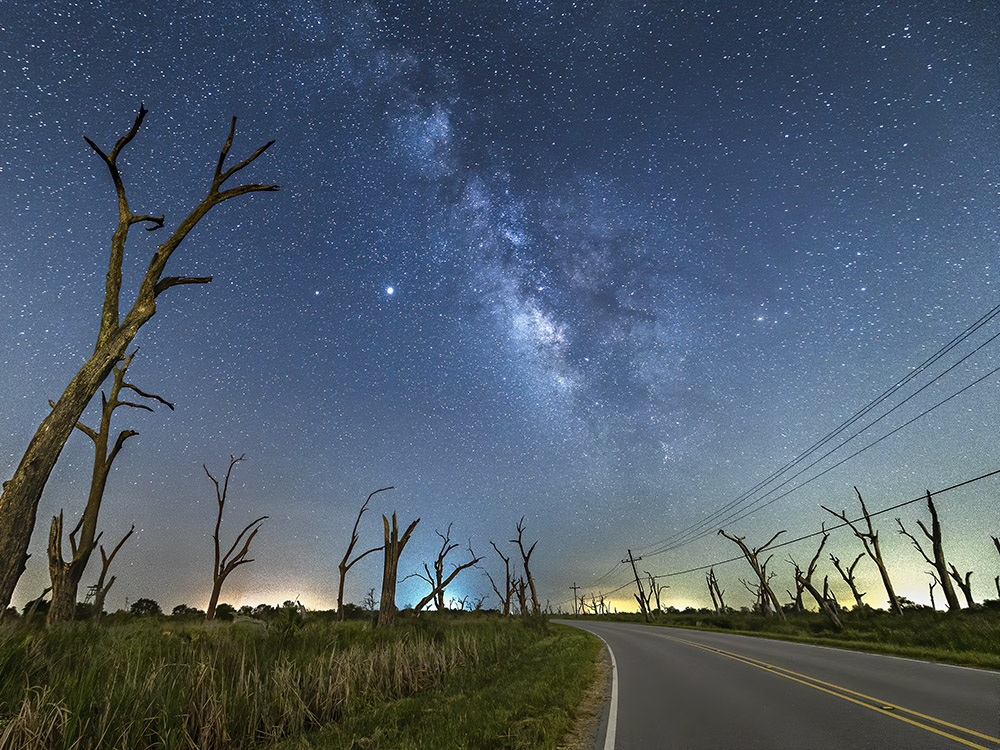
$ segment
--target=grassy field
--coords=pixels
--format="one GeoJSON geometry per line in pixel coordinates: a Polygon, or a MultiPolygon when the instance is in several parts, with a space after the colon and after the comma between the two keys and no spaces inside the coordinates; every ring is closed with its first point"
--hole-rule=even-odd
{"type": "MultiPolygon", "coordinates": [[[[652,625],[680,627],[737,633],[930,660],[1000,670],[1000,608],[985,608],[949,613],[917,608],[896,616],[882,610],[845,611],[841,613],[844,629],[838,632],[832,629],[820,613],[788,613],[785,621],[756,614],[736,612],[716,614],[703,611],[660,614],[652,625]]],[[[640,614],[620,615],[578,618],[632,622],[643,622],[640,614]]]]}
{"type": "Polygon", "coordinates": [[[279,627],[251,622],[205,624],[173,622],[170,618],[144,618],[109,627],[84,623],[48,630],[6,624],[0,632],[0,748],[229,748],[233,747],[456,748],[553,748],[570,725],[576,707],[593,674],[599,642],[573,629],[535,621],[485,616],[439,616],[429,613],[389,629],[373,631],[366,623],[309,619],[300,627],[279,627]]]}

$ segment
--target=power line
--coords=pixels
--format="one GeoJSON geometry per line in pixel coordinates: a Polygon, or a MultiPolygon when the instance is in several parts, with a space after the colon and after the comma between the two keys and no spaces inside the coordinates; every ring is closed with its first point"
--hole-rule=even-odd
{"type": "MultiPolygon", "coordinates": [[[[833,526],[773,545],[769,550],[776,549],[803,541],[850,525],[864,520],[864,516],[851,521],[839,523],[833,526]]],[[[709,569],[713,567],[745,559],[743,555],[684,570],[669,573],[654,577],[659,578],[673,577],[709,569]]],[[[942,494],[985,479],[1000,475],[1000,469],[998,469],[930,493],[932,498],[942,494]]],[[[915,498],[868,514],[869,517],[875,517],[927,499],[927,493],[915,498]]],[[[630,582],[619,588],[623,588],[631,583],[630,582]]]]}
{"type": "MultiPolygon", "coordinates": [[[[979,378],[963,387],[919,414],[806,480],[762,504],[759,503],[766,495],[759,498],[750,505],[738,511],[736,515],[724,519],[719,523],[729,523],[740,520],[752,512],[759,511],[816,480],[892,436],[933,411],[1000,371],[1000,365],[979,378]]],[[[662,554],[703,538],[713,532],[701,532],[698,536],[645,554],[649,556],[662,554]]],[[[842,443],[819,459],[772,490],[778,489],[802,474],[861,433],[858,433],[842,443]]]]}
{"type": "MultiPolygon", "coordinates": [[[[654,552],[646,548],[646,554],[658,554],[675,549],[702,538],[711,532],[707,527],[738,520],[753,510],[762,508],[798,489],[875,445],[995,373],[995,369],[870,444],[789,491],[758,507],[763,499],[785,486],[832,454],[870,429],[967,360],[1000,337],[997,333],[966,354],[907,397],[801,470],[752,501],[750,497],[787,470],[803,460],[858,418],[864,412],[869,411],[890,392],[899,389],[894,386],[855,415],[795,459],[747,492],[701,520],[692,524],[661,541],[654,552]]],[[[977,329],[1000,313],[1000,304],[992,312],[973,325],[977,329]]],[[[927,364],[937,360],[945,349],[953,347],[950,343],[919,367],[926,369],[927,364]]]]}

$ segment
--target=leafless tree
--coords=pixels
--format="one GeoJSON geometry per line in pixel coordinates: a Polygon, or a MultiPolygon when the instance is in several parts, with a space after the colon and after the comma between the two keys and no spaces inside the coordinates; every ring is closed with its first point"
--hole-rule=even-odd
{"type": "Polygon", "coordinates": [[[942,589],[949,611],[957,611],[961,609],[961,604],[949,578],[948,569],[943,550],[942,537],[942,531],[937,512],[930,492],[927,491],[926,499],[932,522],[930,531],[919,518],[917,524],[931,544],[933,558],[927,554],[916,537],[905,529],[900,518],[895,519],[898,525],[900,534],[906,536],[927,563],[933,566],[936,571],[936,577],[942,589]]]}
{"type": "Polygon", "coordinates": [[[524,578],[519,576],[514,583],[514,590],[518,600],[519,614],[523,616],[529,613],[527,602],[527,584],[524,578]]]}
{"type": "Polygon", "coordinates": [[[399,558],[413,531],[421,519],[413,520],[400,538],[395,511],[392,515],[391,528],[388,518],[383,514],[384,530],[384,555],[383,578],[379,614],[376,625],[380,627],[392,626],[396,612],[395,599],[399,558]]]}
{"type": "MultiPolygon", "coordinates": [[[[515,527],[518,533],[517,538],[509,541],[517,544],[522,557],[522,564],[524,569],[527,586],[530,590],[532,607],[531,613],[537,615],[540,611],[538,599],[534,580],[529,567],[530,558],[537,544],[537,539],[526,552],[523,544],[524,518],[523,515],[515,527]]],[[[522,607],[522,614],[525,613],[522,607]]]]}
{"type": "Polygon", "coordinates": [[[971,579],[972,571],[965,572],[964,577],[960,574],[954,564],[949,564],[949,573],[951,577],[962,592],[966,600],[968,607],[973,608],[976,606],[972,593],[971,586],[971,579]]]}
{"type": "Polygon", "coordinates": [[[138,434],[132,430],[124,430],[119,433],[109,453],[112,415],[116,409],[123,406],[152,411],[148,405],[120,399],[121,389],[129,389],[142,397],[157,401],[173,410],[173,405],[156,395],[143,392],[133,384],[125,381],[126,372],[136,352],[134,352],[113,367],[113,382],[108,396],[102,392],[102,408],[99,426],[96,430],[78,421],[76,427],[90,438],[94,445],[94,458],[88,500],[82,515],[69,535],[71,550],[70,561],[63,558],[63,511],[52,518],[48,548],[49,571],[52,584],[52,598],[48,616],[49,625],[74,619],[79,583],[100,535],[96,533],[98,518],[108,478],[112,465],[127,439],[138,434]]]}
{"type": "Polygon", "coordinates": [[[777,598],[770,586],[766,568],[770,558],[762,564],[759,559],[760,554],[768,549],[781,534],[786,533],[786,530],[779,531],[766,543],[757,549],[750,549],[744,542],[745,537],[738,537],[727,534],[722,528],[717,532],[738,545],[760,581],[762,598],[762,613],[767,614],[769,607],[780,619],[785,620],[785,615],[777,598]]]}
{"type": "Polygon", "coordinates": [[[505,582],[504,593],[501,593],[496,583],[488,571],[484,571],[500,601],[503,616],[509,616],[511,613],[511,605],[515,590],[514,582],[512,576],[510,562],[510,557],[504,555],[499,549],[491,540],[490,544],[505,563],[505,582]]]}
{"type": "Polygon", "coordinates": [[[206,621],[214,620],[217,606],[223,583],[233,570],[239,566],[253,562],[247,556],[251,542],[259,531],[263,522],[268,516],[259,517],[245,526],[226,553],[222,555],[220,541],[220,529],[232,471],[236,464],[244,460],[244,454],[237,458],[231,455],[230,462],[222,486],[203,464],[204,471],[215,487],[218,511],[213,535],[214,551],[213,586],[206,613],[206,621]]]}
{"type": "Polygon", "coordinates": [[[890,611],[897,614],[902,614],[902,606],[893,588],[882,554],[879,543],[878,532],[874,530],[869,513],[859,490],[855,486],[855,490],[862,509],[863,515],[867,528],[866,532],[859,529],[855,522],[847,518],[846,510],[838,513],[824,506],[822,508],[847,524],[858,539],[862,542],[865,552],[877,567],[888,597],[890,611]]]}
{"type": "Polygon", "coordinates": [[[91,140],[86,141],[108,167],[116,192],[118,208],[118,222],[112,237],[100,323],[94,351],[73,377],[52,409],[39,425],[11,479],[5,482],[0,497],[0,612],[8,606],[15,586],[25,567],[28,547],[43,489],[62,450],[88,403],[125,353],[140,329],[156,313],[158,297],[166,290],[179,285],[207,283],[212,277],[163,276],[167,263],[179,245],[212,208],[232,198],[254,192],[277,190],[277,186],[268,184],[247,184],[223,190],[224,183],[259,157],[274,141],[265,144],[241,162],[224,170],[224,162],[233,142],[236,120],[232,120],[228,137],[221,151],[208,193],[154,253],[131,306],[123,319],[120,314],[123,260],[128,232],[134,224],[147,224],[149,230],[163,228],[165,217],[133,214],[118,166],[119,155],[137,134],[147,113],[142,106],[130,130],[119,138],[108,155],[91,140]]]}
{"type": "Polygon", "coordinates": [[[374,613],[375,608],[378,603],[375,597],[375,588],[370,588],[363,601],[363,605],[366,611],[374,613]]]}
{"type": "Polygon", "coordinates": [[[419,613],[425,606],[433,601],[437,610],[443,610],[446,587],[452,582],[459,573],[478,564],[482,559],[476,556],[472,549],[471,543],[468,549],[470,556],[469,561],[455,567],[446,577],[444,574],[445,560],[448,554],[459,545],[450,541],[450,531],[453,524],[449,524],[446,534],[434,531],[442,540],[442,546],[434,562],[434,569],[433,574],[425,563],[424,567],[426,578],[418,572],[417,576],[430,583],[431,591],[415,605],[414,612],[419,613]]]}
{"type": "Polygon", "coordinates": [[[716,613],[725,613],[727,609],[723,599],[724,591],[720,589],[717,578],[714,573],[714,568],[710,568],[709,572],[706,576],[706,580],[716,613]]]}
{"type": "Polygon", "coordinates": [[[936,609],[936,606],[934,592],[935,588],[940,584],[939,580],[934,572],[930,571],[926,571],[926,573],[931,579],[929,586],[930,605],[932,610],[936,609]]]}
{"type": "Polygon", "coordinates": [[[856,603],[856,608],[860,610],[865,606],[862,599],[866,592],[860,592],[857,586],[855,578],[855,570],[861,559],[865,557],[865,553],[859,553],[852,564],[845,570],[842,566],[839,558],[831,553],[830,558],[834,566],[849,587],[856,603]]]}
{"type": "Polygon", "coordinates": [[[350,541],[344,556],[339,565],[339,578],[337,608],[338,612],[338,621],[343,621],[344,617],[343,599],[347,572],[357,563],[366,556],[382,549],[381,545],[370,549],[350,561],[350,557],[359,539],[358,528],[361,518],[372,498],[378,493],[395,489],[391,486],[378,489],[371,493],[361,507],[352,530],[350,541]]]}
{"type": "Polygon", "coordinates": [[[810,582],[814,574],[819,557],[830,535],[824,531],[821,542],[814,556],[811,560],[804,574],[794,559],[790,555],[787,559],[789,563],[793,565],[795,573],[795,578],[796,590],[794,595],[789,592],[794,607],[797,612],[805,611],[802,599],[802,592],[806,589],[805,582],[810,582]]]}
{"type": "Polygon", "coordinates": [[[135,531],[134,523],[129,530],[112,550],[110,554],[106,554],[104,546],[100,545],[99,551],[102,559],[102,566],[97,583],[93,586],[94,598],[94,609],[95,615],[98,619],[103,615],[106,596],[116,580],[115,576],[107,577],[112,562],[126,541],[135,531]]]}
{"type": "Polygon", "coordinates": [[[738,578],[738,580],[744,587],[744,588],[754,596],[754,602],[751,608],[753,612],[760,614],[766,614],[768,610],[763,586],[759,582],[753,583],[743,578],[738,578]]]}
{"type": "Polygon", "coordinates": [[[656,604],[656,610],[662,612],[661,599],[661,595],[664,588],[668,588],[668,585],[660,584],[657,582],[657,578],[648,571],[644,571],[647,575],[650,593],[656,604]]]}
{"type": "Polygon", "coordinates": [[[809,592],[813,597],[817,603],[821,611],[828,619],[836,630],[842,630],[843,627],[835,608],[833,604],[828,597],[818,591],[812,583],[797,566],[795,572],[796,584],[809,592]]]}

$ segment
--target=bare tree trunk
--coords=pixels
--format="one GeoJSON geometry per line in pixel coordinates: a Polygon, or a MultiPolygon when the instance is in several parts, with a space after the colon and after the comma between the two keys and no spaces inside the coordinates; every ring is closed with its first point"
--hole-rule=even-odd
{"type": "Polygon", "coordinates": [[[510,558],[501,552],[494,542],[491,541],[490,544],[505,563],[505,585],[504,594],[501,594],[496,584],[487,570],[485,572],[495,592],[500,600],[502,609],[502,616],[509,616],[511,613],[511,606],[514,589],[510,566],[510,558]]]}
{"type": "Polygon", "coordinates": [[[275,185],[252,184],[221,190],[223,183],[262,154],[273,141],[258,149],[249,158],[223,171],[224,160],[233,142],[236,119],[232,120],[228,139],[221,152],[209,192],[153,255],[134,301],[124,319],[120,319],[120,299],[124,250],[128,232],[133,224],[146,223],[152,229],[163,228],[164,217],[132,214],[117,163],[120,152],[137,134],[147,111],[141,108],[130,130],[117,141],[110,154],[106,154],[92,141],[85,139],[108,167],[115,187],[118,204],[118,223],[112,238],[100,326],[94,351],[72,379],[50,412],[40,423],[11,479],[5,482],[0,497],[0,612],[7,608],[17,582],[26,565],[28,548],[42,491],[65,444],[90,400],[118,362],[140,329],[156,313],[156,298],[172,286],[209,282],[211,277],[164,277],[163,272],[173,252],[211,208],[231,198],[253,192],[277,190],[275,185]]]}
{"type": "Polygon", "coordinates": [[[378,493],[395,489],[391,486],[378,489],[370,494],[361,508],[355,522],[347,550],[342,560],[339,564],[339,582],[338,586],[337,615],[338,621],[343,621],[344,617],[343,599],[345,586],[346,574],[355,564],[368,555],[382,549],[381,546],[369,549],[349,563],[349,559],[358,540],[358,527],[362,516],[372,498],[378,493]]]}
{"type": "Polygon", "coordinates": [[[846,515],[846,510],[840,513],[835,512],[825,506],[820,506],[825,510],[846,523],[861,542],[867,555],[875,562],[887,594],[890,611],[896,614],[902,614],[902,607],[892,585],[880,548],[878,534],[873,528],[870,515],[859,490],[855,486],[855,491],[859,500],[868,531],[863,533],[846,515]]]}
{"type": "Polygon", "coordinates": [[[452,524],[449,525],[445,535],[436,532],[443,541],[442,546],[434,563],[435,572],[433,578],[425,565],[432,588],[428,595],[421,599],[414,607],[414,612],[418,613],[433,600],[438,611],[445,610],[444,601],[446,588],[460,572],[478,564],[482,558],[476,556],[470,545],[469,550],[471,559],[466,563],[456,566],[448,576],[444,578],[444,561],[448,554],[459,545],[450,542],[450,531],[452,524]]]}
{"type": "Polygon", "coordinates": [[[976,605],[972,595],[971,584],[971,579],[972,571],[968,571],[963,578],[959,573],[954,564],[950,564],[950,574],[961,590],[967,602],[968,608],[974,608],[976,605]]]}
{"type": "Polygon", "coordinates": [[[864,606],[862,599],[866,592],[859,592],[855,579],[855,569],[859,562],[866,554],[860,553],[849,567],[845,571],[841,566],[840,560],[831,553],[830,557],[833,564],[841,576],[848,585],[855,600],[857,609],[861,610],[864,606]]]}
{"type": "Polygon", "coordinates": [[[826,597],[822,596],[812,583],[803,574],[801,570],[796,569],[795,573],[796,581],[802,585],[813,597],[816,601],[821,611],[831,623],[837,632],[842,630],[843,626],[834,608],[826,597]]]}
{"type": "Polygon", "coordinates": [[[104,603],[107,594],[116,580],[116,576],[107,577],[111,563],[128,538],[134,533],[134,524],[113,549],[110,555],[106,554],[102,544],[99,549],[102,560],[102,565],[98,580],[94,587],[94,607],[95,617],[99,619],[104,613],[104,603]]]}
{"type": "Polygon", "coordinates": [[[225,554],[221,554],[220,537],[220,528],[232,470],[236,464],[244,460],[243,454],[238,458],[231,455],[229,465],[222,486],[203,464],[204,471],[215,486],[218,512],[213,534],[214,550],[213,585],[206,613],[206,621],[214,620],[222,586],[229,574],[237,567],[255,561],[246,557],[253,539],[259,531],[263,522],[269,516],[262,516],[247,524],[225,554]],[[242,547],[237,550],[242,541],[242,547]]]}
{"type": "Polygon", "coordinates": [[[778,531],[767,543],[752,551],[744,542],[745,537],[739,537],[731,536],[721,529],[717,532],[737,544],[759,579],[761,585],[762,611],[766,615],[766,603],[770,602],[774,612],[782,620],[786,619],[779,601],[770,586],[766,572],[767,560],[762,565],[759,561],[759,555],[769,547],[786,530],[778,531]]]}
{"type": "Polygon", "coordinates": [[[99,428],[95,430],[79,422],[76,427],[90,438],[94,445],[94,458],[88,500],[81,518],[69,536],[71,548],[71,560],[64,560],[62,547],[63,513],[52,519],[48,548],[49,567],[52,584],[52,603],[48,616],[49,625],[72,620],[75,612],[79,584],[99,536],[95,532],[108,478],[112,465],[127,439],[138,434],[132,430],[121,430],[109,454],[111,423],[114,411],[122,406],[152,411],[148,405],[120,400],[121,389],[129,389],[142,397],[157,401],[173,410],[173,405],[155,394],[146,393],[123,379],[136,351],[113,367],[114,376],[109,396],[102,395],[102,410],[99,428]]]}
{"type": "Polygon", "coordinates": [[[720,589],[716,575],[714,573],[714,568],[710,568],[709,572],[707,576],[707,581],[712,598],[713,604],[716,608],[717,613],[725,613],[727,609],[723,599],[724,592],[720,589]]]}
{"type": "Polygon", "coordinates": [[[531,594],[532,610],[532,614],[538,615],[540,611],[535,584],[529,566],[530,557],[534,550],[537,544],[537,540],[531,545],[526,553],[522,542],[524,527],[524,516],[522,516],[516,527],[518,534],[517,539],[509,541],[517,544],[521,553],[523,566],[529,589],[531,594]]]}
{"type": "MultiPolygon", "coordinates": [[[[528,614],[527,597],[526,591],[527,585],[523,577],[519,577],[514,584],[515,593],[518,599],[519,609],[519,613],[521,616],[528,614]]],[[[596,615],[596,604],[594,607],[596,615]]]]}
{"type": "Polygon", "coordinates": [[[718,614],[720,611],[719,606],[712,583],[712,570],[706,575],[706,583],[708,587],[713,606],[714,611],[718,614]]]}
{"type": "Polygon", "coordinates": [[[377,627],[386,627],[392,625],[396,613],[395,598],[399,558],[414,529],[419,522],[419,518],[412,522],[401,537],[399,536],[396,516],[393,512],[391,529],[387,516],[383,515],[384,529],[384,563],[382,589],[377,627]]]}
{"type": "Polygon", "coordinates": [[[899,533],[909,538],[913,546],[928,564],[932,565],[937,572],[937,579],[941,586],[949,611],[957,611],[961,609],[961,605],[949,578],[947,565],[943,551],[942,536],[942,531],[937,512],[932,499],[931,493],[927,491],[926,498],[932,521],[931,531],[918,519],[917,524],[932,545],[933,559],[926,553],[915,536],[907,532],[900,519],[895,519],[899,527],[899,533]]]}

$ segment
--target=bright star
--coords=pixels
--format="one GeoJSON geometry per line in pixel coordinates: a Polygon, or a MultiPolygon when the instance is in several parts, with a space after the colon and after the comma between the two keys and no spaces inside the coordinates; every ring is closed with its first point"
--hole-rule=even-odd
{"type": "Polygon", "coordinates": [[[395,291],[394,287],[390,286],[388,286],[385,291],[387,295],[393,295],[395,291]]]}

